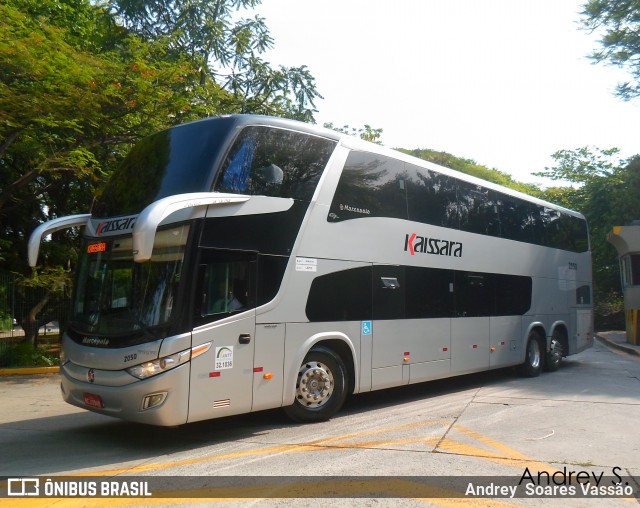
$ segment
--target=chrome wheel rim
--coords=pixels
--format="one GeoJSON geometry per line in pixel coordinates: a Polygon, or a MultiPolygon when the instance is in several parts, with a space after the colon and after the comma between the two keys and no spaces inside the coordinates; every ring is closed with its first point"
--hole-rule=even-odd
{"type": "Polygon", "coordinates": [[[528,361],[530,366],[536,369],[540,366],[541,359],[540,348],[539,344],[537,340],[531,340],[529,344],[528,351],[528,361]]]}
{"type": "Polygon", "coordinates": [[[299,371],[296,392],[296,398],[299,403],[309,408],[316,408],[321,406],[327,402],[333,393],[334,383],[334,379],[330,370],[323,363],[315,361],[303,363],[299,371]]]}

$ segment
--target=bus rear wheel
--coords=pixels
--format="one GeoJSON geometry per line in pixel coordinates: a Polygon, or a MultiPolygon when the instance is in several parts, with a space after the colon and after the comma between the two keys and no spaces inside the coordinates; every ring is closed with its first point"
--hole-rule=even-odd
{"type": "Polygon", "coordinates": [[[555,330],[551,338],[550,347],[546,357],[545,366],[545,370],[550,372],[557,371],[560,367],[563,355],[563,343],[560,334],[561,333],[555,330]]]}
{"type": "Polygon", "coordinates": [[[319,346],[310,350],[301,365],[297,376],[295,400],[294,404],[284,409],[287,415],[297,422],[308,423],[326,421],[339,411],[345,401],[347,393],[346,368],[341,358],[330,349],[319,346]]]}
{"type": "Polygon", "coordinates": [[[542,345],[543,343],[539,333],[532,331],[528,338],[524,363],[520,367],[520,373],[526,377],[535,377],[539,376],[542,370],[544,361],[543,353],[544,349],[542,345]]]}

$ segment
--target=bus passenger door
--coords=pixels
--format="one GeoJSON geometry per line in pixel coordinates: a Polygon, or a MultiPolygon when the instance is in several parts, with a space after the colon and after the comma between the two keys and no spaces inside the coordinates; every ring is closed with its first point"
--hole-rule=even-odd
{"type": "Polygon", "coordinates": [[[253,395],[255,332],[255,284],[256,264],[255,255],[234,253],[203,248],[200,256],[194,301],[194,328],[192,339],[191,379],[189,397],[189,422],[243,413],[251,411],[253,395]]]}
{"type": "Polygon", "coordinates": [[[455,317],[451,322],[451,373],[460,374],[489,369],[490,364],[490,316],[492,312],[491,281],[486,274],[470,272],[455,272],[455,317]]]}
{"type": "Polygon", "coordinates": [[[372,315],[373,319],[372,376],[372,389],[379,389],[408,383],[410,364],[406,359],[411,348],[411,339],[415,331],[406,329],[408,324],[405,318],[405,297],[404,268],[400,266],[386,265],[374,265],[373,270],[373,279],[372,284],[373,306],[372,315]]]}

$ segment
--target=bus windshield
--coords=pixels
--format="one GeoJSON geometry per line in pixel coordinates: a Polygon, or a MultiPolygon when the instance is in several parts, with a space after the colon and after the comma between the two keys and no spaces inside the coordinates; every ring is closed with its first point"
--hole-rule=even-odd
{"type": "Polygon", "coordinates": [[[158,231],[151,260],[145,263],[135,263],[132,254],[132,237],[128,237],[88,242],[80,262],[70,325],[78,333],[112,336],[134,332],[168,324],[171,320],[180,280],[185,249],[189,226],[182,226],[158,231]]]}

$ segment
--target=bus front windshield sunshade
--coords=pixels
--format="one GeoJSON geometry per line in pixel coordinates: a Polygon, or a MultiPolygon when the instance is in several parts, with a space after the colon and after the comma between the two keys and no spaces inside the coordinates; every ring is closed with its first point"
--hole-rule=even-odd
{"type": "Polygon", "coordinates": [[[88,243],[80,263],[72,315],[70,325],[78,332],[109,336],[134,332],[170,323],[180,282],[185,245],[188,234],[188,225],[157,232],[151,261],[136,264],[133,260],[131,237],[88,243]]]}

